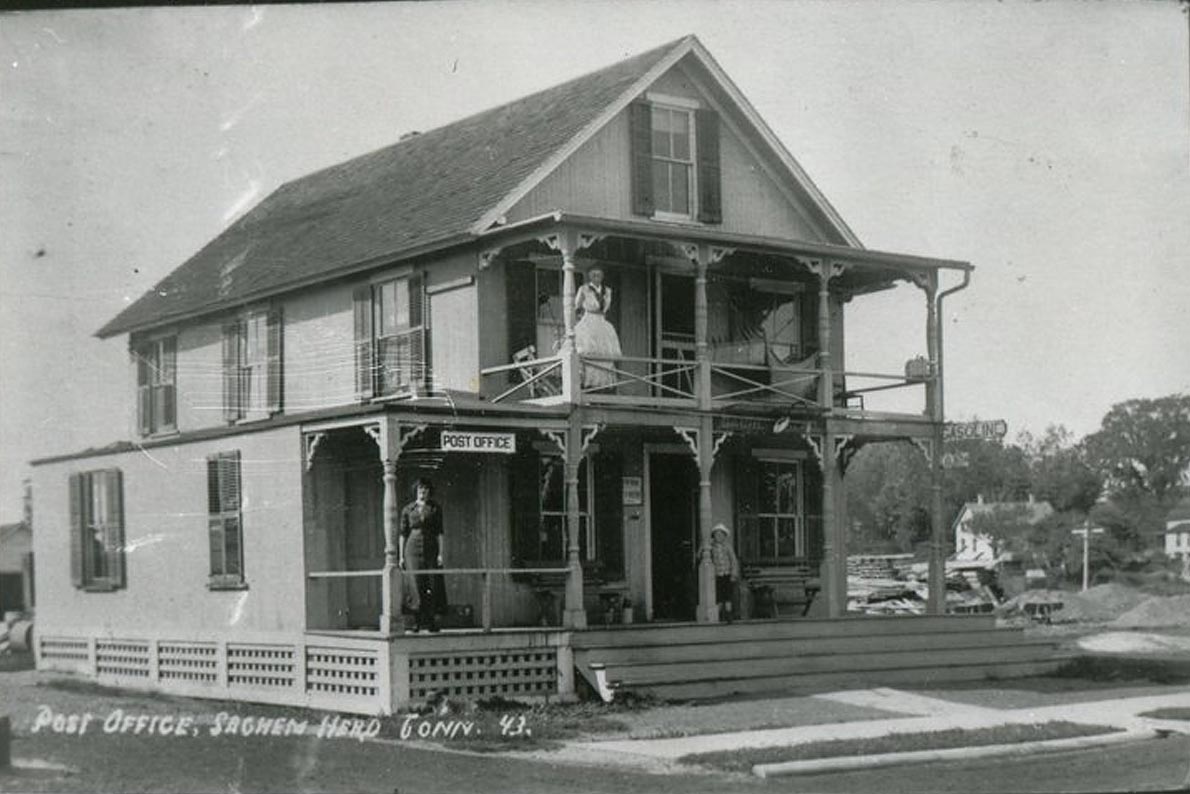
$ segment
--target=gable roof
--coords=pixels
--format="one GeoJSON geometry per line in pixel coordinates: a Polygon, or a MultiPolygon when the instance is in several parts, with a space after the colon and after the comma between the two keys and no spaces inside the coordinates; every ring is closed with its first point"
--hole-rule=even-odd
{"type": "Polygon", "coordinates": [[[236,306],[290,289],[473,240],[649,84],[684,57],[692,54],[711,74],[843,241],[860,248],[858,240],[694,36],[687,36],[586,75],[293,180],[281,186],[95,333],[104,338],[236,306]]]}
{"type": "Polygon", "coordinates": [[[1035,524],[1056,512],[1048,501],[1040,500],[1030,500],[1017,502],[992,502],[982,501],[965,503],[954,521],[955,527],[963,523],[965,518],[985,514],[990,514],[998,510],[1012,510],[1023,509],[1027,515],[1027,519],[1030,524],[1035,524]]]}

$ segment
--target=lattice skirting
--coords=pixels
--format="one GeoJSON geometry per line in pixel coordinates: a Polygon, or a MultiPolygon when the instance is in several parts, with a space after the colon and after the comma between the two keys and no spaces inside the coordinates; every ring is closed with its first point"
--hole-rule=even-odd
{"type": "Polygon", "coordinates": [[[474,653],[468,652],[428,653],[411,655],[409,659],[409,694],[412,701],[421,701],[433,694],[462,697],[519,696],[550,696],[558,693],[558,661],[556,648],[537,647],[474,653]]]}
{"type": "Polygon", "coordinates": [[[36,638],[39,669],[87,675],[103,683],[132,688],[154,689],[182,695],[310,707],[359,714],[387,713],[392,707],[389,645],[381,640],[340,641],[319,637],[317,641],[275,642],[239,642],[216,639],[160,639],[47,635],[36,638]]]}

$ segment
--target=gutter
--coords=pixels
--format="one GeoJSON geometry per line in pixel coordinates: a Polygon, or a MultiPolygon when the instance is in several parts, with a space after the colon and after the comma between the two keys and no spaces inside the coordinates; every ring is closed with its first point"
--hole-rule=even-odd
{"type": "Polygon", "coordinates": [[[943,299],[968,287],[971,279],[971,269],[963,269],[961,283],[939,293],[936,300],[937,334],[937,365],[936,382],[937,386],[936,399],[936,420],[940,423],[944,421],[945,414],[944,410],[943,359],[944,354],[943,335],[944,326],[943,299]]]}

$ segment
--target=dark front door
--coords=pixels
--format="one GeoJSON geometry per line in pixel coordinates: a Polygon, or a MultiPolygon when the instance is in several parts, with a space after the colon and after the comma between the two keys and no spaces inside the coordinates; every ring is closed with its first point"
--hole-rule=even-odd
{"type": "Polygon", "coordinates": [[[649,501],[651,536],[651,556],[653,615],[658,620],[694,620],[697,600],[696,554],[697,520],[697,473],[690,455],[651,453],[649,459],[649,501]]]}

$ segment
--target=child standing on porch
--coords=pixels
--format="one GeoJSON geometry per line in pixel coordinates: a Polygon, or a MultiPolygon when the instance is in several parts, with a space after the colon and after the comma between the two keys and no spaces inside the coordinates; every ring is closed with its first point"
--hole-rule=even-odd
{"type": "Polygon", "coordinates": [[[728,623],[734,619],[734,607],[736,584],[740,575],[740,565],[731,543],[729,529],[722,523],[718,523],[711,530],[711,557],[715,572],[716,600],[720,608],[720,615],[728,623]]]}

